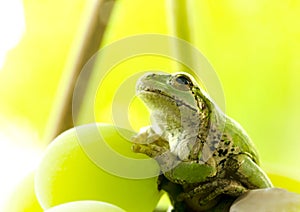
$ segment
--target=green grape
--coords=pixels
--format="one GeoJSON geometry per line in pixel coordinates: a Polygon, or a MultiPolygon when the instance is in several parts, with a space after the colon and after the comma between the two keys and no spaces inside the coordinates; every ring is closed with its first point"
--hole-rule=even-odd
{"type": "MultiPolygon", "coordinates": [[[[78,139],[78,129],[74,128],[63,133],[54,140],[48,148],[36,172],[35,183],[35,189],[37,197],[42,207],[46,209],[63,203],[81,200],[95,200],[107,202],[115,205],[127,211],[153,211],[162,193],[157,190],[157,176],[152,177],[145,179],[129,179],[110,174],[97,166],[85,153],[78,139]]],[[[148,158],[144,155],[131,152],[131,143],[118,133],[120,132],[131,136],[134,134],[127,130],[116,128],[111,125],[98,124],[96,129],[100,130],[103,137],[110,147],[122,155],[133,158],[142,159],[148,158]]],[[[97,145],[96,133],[92,129],[92,124],[79,127],[87,133],[87,138],[83,139],[93,150],[93,144],[97,145]]],[[[101,156],[105,154],[101,149],[94,151],[101,156]]],[[[153,169],[159,169],[154,160],[153,169]]],[[[109,158],[108,162],[113,159],[109,158]]],[[[122,167],[122,163],[118,166],[122,167]]]]}
{"type": "Polygon", "coordinates": [[[251,190],[247,192],[238,198],[233,204],[230,209],[230,212],[237,212],[242,211],[244,212],[261,211],[284,212],[282,211],[295,212],[300,211],[300,194],[289,192],[286,190],[278,188],[268,188],[262,189],[251,190]]]}
{"type": "Polygon", "coordinates": [[[85,211],[92,212],[125,212],[124,210],[114,205],[108,203],[97,201],[91,201],[85,200],[87,201],[78,201],[66,203],[53,207],[44,211],[45,212],[81,212],[85,211]]]}
{"type": "Polygon", "coordinates": [[[34,191],[34,173],[32,173],[27,176],[22,181],[16,188],[8,199],[4,206],[4,212],[21,212],[19,211],[26,212],[42,212],[43,210],[39,204],[34,191]]]}

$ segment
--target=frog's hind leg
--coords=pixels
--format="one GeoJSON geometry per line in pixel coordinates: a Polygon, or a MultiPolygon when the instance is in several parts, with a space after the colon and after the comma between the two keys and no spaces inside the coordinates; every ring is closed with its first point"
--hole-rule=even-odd
{"type": "Polygon", "coordinates": [[[261,188],[265,188],[272,187],[272,183],[262,169],[246,154],[240,154],[229,158],[228,159],[225,164],[226,168],[227,175],[230,175],[237,179],[246,187],[250,189],[261,188]]]}
{"type": "Polygon", "coordinates": [[[220,185],[215,188],[212,192],[205,197],[199,201],[200,205],[203,205],[212,200],[218,197],[219,195],[224,194],[231,196],[235,196],[237,197],[246,192],[248,190],[236,181],[223,179],[219,181],[220,185]]]}
{"type": "Polygon", "coordinates": [[[189,202],[191,202],[188,204],[192,204],[196,206],[198,204],[199,207],[204,207],[212,202],[217,202],[218,198],[221,194],[224,194],[232,196],[239,196],[248,190],[238,182],[233,180],[223,179],[217,179],[213,181],[203,184],[200,185],[187,193],[182,193],[179,197],[180,199],[184,199],[184,201],[189,202]]]}

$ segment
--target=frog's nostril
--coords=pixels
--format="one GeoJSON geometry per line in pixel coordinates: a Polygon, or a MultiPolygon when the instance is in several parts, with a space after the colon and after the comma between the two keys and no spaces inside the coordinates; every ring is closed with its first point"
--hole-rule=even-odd
{"type": "Polygon", "coordinates": [[[151,74],[146,74],[144,77],[147,79],[151,78],[150,79],[156,76],[155,75],[154,73],[149,73],[151,74]]]}

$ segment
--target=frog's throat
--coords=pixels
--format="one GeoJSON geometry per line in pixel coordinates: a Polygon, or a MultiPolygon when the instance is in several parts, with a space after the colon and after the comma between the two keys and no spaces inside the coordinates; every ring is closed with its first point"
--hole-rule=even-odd
{"type": "Polygon", "coordinates": [[[142,96],[147,96],[147,94],[160,96],[167,100],[169,99],[170,101],[176,103],[177,107],[182,106],[184,106],[190,109],[195,112],[198,112],[198,109],[195,108],[190,105],[185,103],[184,101],[179,99],[174,96],[169,95],[166,93],[158,89],[142,88],[141,88],[137,91],[137,95],[144,101],[144,97],[142,96]]]}

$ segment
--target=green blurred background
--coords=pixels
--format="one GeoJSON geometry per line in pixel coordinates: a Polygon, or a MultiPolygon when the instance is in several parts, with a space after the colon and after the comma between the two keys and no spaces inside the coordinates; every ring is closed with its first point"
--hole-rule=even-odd
{"type": "MultiPolygon", "coordinates": [[[[285,1],[270,0],[256,1],[245,1],[231,0],[214,2],[194,0],[190,12],[195,40],[194,45],[205,55],[217,72],[224,90],[226,102],[226,113],[240,123],[246,130],[258,148],[264,169],[271,173],[278,173],[298,180],[300,176],[299,161],[300,140],[298,122],[300,118],[300,97],[298,85],[300,84],[300,61],[298,57],[300,46],[300,2],[295,0],[285,1]]],[[[91,2],[87,0],[51,0],[23,0],[25,23],[25,30],[18,44],[7,52],[4,63],[0,70],[0,141],[4,146],[0,151],[0,163],[5,180],[20,180],[14,174],[21,176],[32,167],[46,145],[45,135],[51,112],[55,104],[57,94],[61,92],[58,88],[68,59],[77,36],[82,23],[84,7],[91,2]]],[[[106,45],[128,36],[149,33],[170,34],[166,1],[158,0],[147,1],[135,0],[117,0],[102,45],[106,45]]],[[[154,68],[167,71],[170,67],[160,58],[141,57],[115,67],[111,77],[107,77],[107,93],[101,94],[101,101],[96,100],[95,111],[98,121],[111,122],[110,110],[111,96],[127,73],[132,74],[139,68],[154,68]]],[[[145,123],[141,121],[134,129],[145,123]]],[[[2,27],[1,31],[5,34],[6,28],[2,27]]],[[[1,182],[1,186],[8,183],[1,182]]]]}

